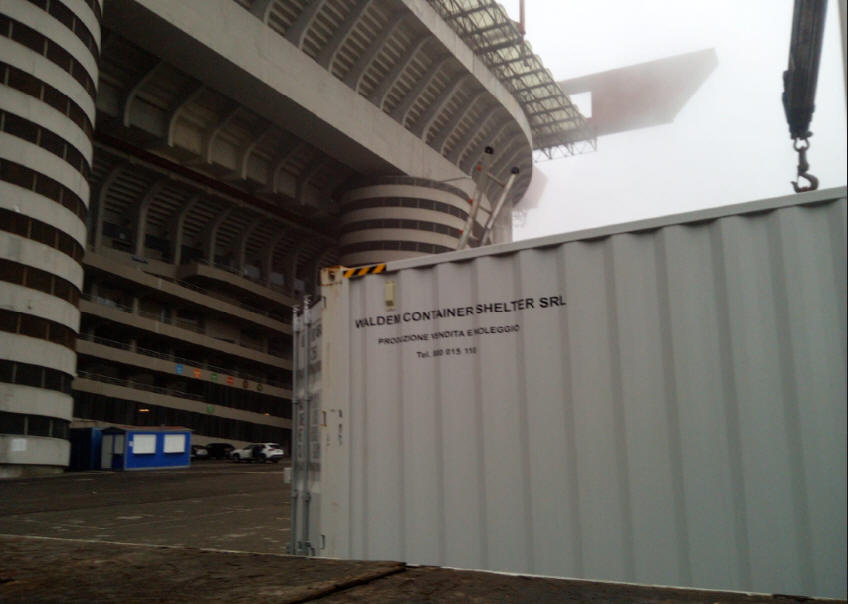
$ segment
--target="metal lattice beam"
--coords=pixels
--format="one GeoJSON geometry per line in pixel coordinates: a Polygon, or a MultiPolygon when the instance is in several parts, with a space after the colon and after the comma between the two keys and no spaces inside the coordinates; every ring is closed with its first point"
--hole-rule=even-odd
{"type": "Polygon", "coordinates": [[[542,113],[551,115],[553,119],[546,122],[530,120],[534,150],[556,147],[574,149],[574,142],[583,137],[594,137],[592,129],[586,127],[586,120],[573,105],[567,95],[561,92],[550,73],[525,40],[516,23],[509,18],[502,6],[494,0],[427,0],[430,4],[445,21],[471,48],[514,96],[528,117],[542,113]],[[555,132],[551,132],[551,123],[560,127],[555,132]]]}

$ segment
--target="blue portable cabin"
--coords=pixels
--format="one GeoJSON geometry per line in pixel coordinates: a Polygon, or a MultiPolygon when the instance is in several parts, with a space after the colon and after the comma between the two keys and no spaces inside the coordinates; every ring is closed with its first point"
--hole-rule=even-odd
{"type": "Polygon", "coordinates": [[[185,468],[190,466],[191,429],[179,427],[111,427],[102,430],[100,468],[116,470],[141,470],[175,468],[185,468]]]}

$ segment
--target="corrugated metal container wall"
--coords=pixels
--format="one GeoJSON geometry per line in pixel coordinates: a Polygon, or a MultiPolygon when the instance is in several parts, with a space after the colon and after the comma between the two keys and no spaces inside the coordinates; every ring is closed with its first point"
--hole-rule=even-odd
{"type": "Polygon", "coordinates": [[[343,280],[339,271],[325,271],[323,364],[325,416],[322,441],[321,555],[660,584],[845,597],[846,590],[846,204],[845,188],[532,241],[390,264],[383,274],[343,280]]]}
{"type": "Polygon", "coordinates": [[[287,547],[287,553],[302,555],[315,555],[319,544],[317,540],[319,521],[321,489],[321,450],[319,437],[321,422],[321,402],[322,379],[321,347],[322,325],[319,301],[306,296],[302,307],[295,306],[293,316],[293,368],[292,401],[293,405],[291,505],[290,509],[291,539],[287,547]]]}

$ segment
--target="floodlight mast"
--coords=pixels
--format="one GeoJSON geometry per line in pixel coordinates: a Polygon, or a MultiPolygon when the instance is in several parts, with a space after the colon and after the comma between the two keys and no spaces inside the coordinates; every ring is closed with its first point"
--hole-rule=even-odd
{"type": "Polygon", "coordinates": [[[526,35],[525,16],[525,0],[519,0],[519,31],[522,36],[526,35]]]}

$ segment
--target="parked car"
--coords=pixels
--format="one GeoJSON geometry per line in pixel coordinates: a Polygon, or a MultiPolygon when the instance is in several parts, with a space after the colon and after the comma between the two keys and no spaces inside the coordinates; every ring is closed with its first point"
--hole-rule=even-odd
{"type": "Polygon", "coordinates": [[[232,451],[236,449],[231,443],[216,442],[214,443],[209,443],[205,446],[208,451],[210,459],[230,459],[232,451]]]}
{"type": "Polygon", "coordinates": [[[202,445],[191,445],[191,459],[194,460],[209,459],[209,453],[206,447],[202,445]]]}
{"type": "Polygon", "coordinates": [[[279,462],[283,458],[284,454],[282,447],[276,443],[252,443],[243,448],[235,450],[231,452],[231,459],[236,462],[246,461],[249,462],[255,461],[261,463],[268,461],[275,463],[279,462]]]}

